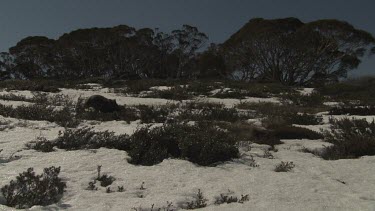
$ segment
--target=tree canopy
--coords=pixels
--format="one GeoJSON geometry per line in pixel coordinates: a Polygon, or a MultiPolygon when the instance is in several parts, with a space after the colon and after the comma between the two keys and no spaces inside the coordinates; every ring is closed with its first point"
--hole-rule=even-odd
{"type": "Polygon", "coordinates": [[[222,44],[212,44],[206,48],[208,36],[193,26],[185,25],[168,33],[155,29],[146,28],[138,29],[125,25],[106,28],[98,28],[80,29],[64,34],[56,40],[40,36],[25,37],[7,52],[0,53],[0,80],[9,78],[32,79],[38,78],[57,79],[79,79],[93,77],[101,77],[127,79],[156,78],[232,78],[249,81],[256,81],[279,82],[286,85],[305,85],[318,84],[336,81],[342,77],[346,77],[347,72],[358,67],[365,55],[375,53],[375,39],[370,33],[356,28],[346,22],[332,19],[321,20],[305,23],[296,18],[272,19],[255,18],[251,20],[222,44]]]}

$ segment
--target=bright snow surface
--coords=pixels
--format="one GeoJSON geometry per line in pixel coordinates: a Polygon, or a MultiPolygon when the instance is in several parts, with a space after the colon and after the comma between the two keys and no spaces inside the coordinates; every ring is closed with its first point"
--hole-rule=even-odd
{"type": "MultiPolygon", "coordinates": [[[[58,203],[46,207],[34,206],[29,210],[130,210],[141,207],[147,209],[153,204],[157,207],[166,206],[166,202],[172,202],[177,208],[180,204],[193,200],[199,188],[208,200],[207,207],[199,210],[231,210],[235,211],[260,210],[375,210],[375,156],[365,156],[358,159],[345,159],[333,161],[327,161],[308,153],[300,152],[305,147],[311,149],[317,149],[329,144],[316,140],[281,140],[285,143],[277,146],[278,152],[273,152],[274,159],[263,158],[263,149],[269,146],[253,144],[251,151],[241,150],[242,155],[240,159],[224,163],[215,167],[201,167],[184,160],[168,159],[159,164],[152,166],[136,166],[128,163],[129,155],[124,151],[102,148],[95,150],[88,150],[70,151],[60,150],[48,153],[44,153],[25,149],[25,144],[41,135],[49,139],[57,138],[58,131],[63,129],[55,124],[43,121],[27,121],[4,117],[0,116],[0,121],[9,121],[13,127],[0,131],[0,140],[1,158],[9,157],[13,153],[21,158],[7,163],[0,163],[0,187],[6,185],[20,173],[32,166],[37,173],[42,172],[43,168],[53,166],[61,166],[60,176],[66,181],[67,187],[62,199],[58,203]],[[124,186],[125,191],[108,193],[100,185],[98,191],[92,191],[86,190],[88,183],[94,179],[97,173],[97,165],[102,165],[102,172],[115,177],[116,181],[109,187],[116,192],[118,186],[124,186]],[[242,204],[238,203],[214,205],[215,197],[229,192],[238,197],[242,194],[249,194],[249,201],[242,204]],[[296,167],[290,172],[274,172],[275,165],[283,161],[293,161],[296,167]],[[249,159],[252,155],[259,167],[251,167],[249,159]],[[140,189],[143,182],[145,189],[140,189]]],[[[121,104],[133,105],[137,104],[160,105],[170,102],[162,99],[152,99],[129,97],[124,97],[98,89],[97,91],[81,91],[66,89],[61,92],[74,97],[100,94],[116,100],[121,104]]],[[[121,134],[125,133],[132,134],[140,125],[138,121],[128,123],[120,121],[110,121],[97,124],[92,127],[101,131],[108,130],[121,134]]],[[[228,106],[233,106],[239,100],[221,99],[208,99],[215,102],[221,101],[228,106]]],[[[0,210],[15,210],[1,204],[0,210]]],[[[319,130],[316,126],[306,126],[312,129],[319,130]]],[[[268,101],[277,102],[277,99],[264,99],[268,101]]],[[[260,99],[246,99],[250,101],[256,102],[260,99]]],[[[17,92],[28,96],[28,92],[17,92]]],[[[375,117],[367,117],[368,121],[375,117]]],[[[328,128],[326,123],[322,128],[328,128]]]]}

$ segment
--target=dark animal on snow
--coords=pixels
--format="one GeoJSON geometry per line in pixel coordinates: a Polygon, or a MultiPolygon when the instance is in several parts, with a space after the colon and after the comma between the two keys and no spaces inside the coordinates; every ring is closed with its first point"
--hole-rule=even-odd
{"type": "Polygon", "coordinates": [[[84,105],[85,108],[92,108],[96,111],[98,112],[109,113],[113,112],[118,111],[120,110],[120,106],[116,103],[116,100],[114,100],[108,99],[100,95],[93,95],[87,99],[84,105]]]}

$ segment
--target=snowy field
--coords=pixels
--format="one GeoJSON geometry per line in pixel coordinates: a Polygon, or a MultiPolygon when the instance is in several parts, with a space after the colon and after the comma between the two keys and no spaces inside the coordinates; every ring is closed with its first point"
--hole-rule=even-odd
{"type": "MultiPolygon", "coordinates": [[[[108,149],[68,151],[62,150],[46,153],[39,152],[25,148],[25,144],[42,135],[49,139],[55,139],[63,128],[54,123],[43,121],[28,121],[0,116],[0,122],[8,122],[9,128],[0,131],[0,156],[4,158],[13,155],[16,159],[10,162],[0,163],[0,187],[6,185],[20,173],[32,166],[38,174],[46,167],[61,166],[60,176],[68,183],[63,198],[56,204],[44,207],[34,206],[29,210],[139,210],[154,207],[165,207],[170,201],[176,209],[182,204],[193,200],[199,189],[208,200],[206,207],[199,210],[231,210],[235,211],[270,210],[375,210],[375,156],[365,156],[358,159],[344,159],[332,161],[324,160],[312,154],[301,152],[302,149],[320,149],[329,144],[320,140],[282,140],[283,144],[276,146],[277,152],[272,152],[274,159],[263,158],[263,149],[269,149],[267,145],[252,144],[251,149],[241,148],[241,155],[239,159],[226,162],[215,167],[201,167],[185,160],[168,159],[154,166],[136,166],[128,163],[129,155],[124,151],[108,149]],[[126,191],[106,193],[106,189],[100,186],[98,191],[86,190],[89,182],[96,178],[98,164],[102,166],[102,172],[117,178],[110,187],[113,191],[122,185],[126,191]],[[221,194],[227,194],[239,197],[248,194],[249,200],[242,203],[215,205],[215,198],[221,194]],[[274,167],[282,161],[292,161],[296,167],[291,172],[275,172],[274,167]],[[260,167],[252,167],[252,157],[260,167]]],[[[170,100],[151,98],[126,97],[98,87],[92,90],[84,90],[62,89],[61,93],[76,99],[80,96],[88,97],[95,94],[99,94],[111,99],[115,99],[121,105],[162,105],[175,102],[170,100]]],[[[117,134],[130,134],[143,125],[138,121],[128,122],[122,121],[110,121],[92,125],[98,131],[113,131],[117,134]]],[[[232,107],[241,101],[236,99],[203,98],[210,102],[219,102],[228,107],[232,107]]],[[[316,131],[329,128],[327,113],[323,113],[324,124],[316,126],[302,126],[316,131]]],[[[246,98],[240,102],[279,102],[277,98],[246,98]]],[[[1,104],[17,106],[27,102],[1,100],[1,104]]],[[[14,93],[31,97],[30,91],[11,91],[14,93]]],[[[0,210],[15,210],[0,204],[0,210]]],[[[302,94],[309,94],[313,90],[303,90],[302,94]]],[[[366,116],[367,121],[371,121],[375,116],[366,116]]],[[[334,118],[341,118],[344,116],[334,116],[334,118]]],[[[359,115],[354,118],[364,118],[359,115]]],[[[0,94],[8,93],[4,91],[0,94]]]]}

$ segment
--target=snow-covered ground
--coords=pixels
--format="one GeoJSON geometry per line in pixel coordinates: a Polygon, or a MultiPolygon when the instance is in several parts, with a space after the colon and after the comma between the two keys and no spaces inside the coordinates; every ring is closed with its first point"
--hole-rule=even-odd
{"type": "MultiPolygon", "coordinates": [[[[327,161],[308,153],[301,152],[303,148],[316,149],[329,145],[321,140],[281,140],[285,143],[277,146],[278,152],[272,152],[274,159],[263,158],[263,149],[269,146],[253,144],[250,151],[242,149],[240,158],[214,167],[201,167],[184,160],[171,159],[165,160],[161,163],[153,166],[136,166],[128,163],[128,154],[124,151],[108,149],[70,151],[60,150],[54,152],[46,153],[25,149],[25,144],[41,135],[49,139],[55,139],[62,128],[55,124],[43,121],[27,121],[4,117],[0,116],[0,122],[7,121],[13,126],[8,129],[0,130],[0,157],[19,156],[19,158],[7,163],[0,163],[0,187],[6,185],[20,173],[32,166],[39,174],[45,167],[56,166],[62,166],[60,175],[67,183],[67,188],[61,201],[47,207],[34,206],[29,210],[131,210],[135,207],[150,208],[154,204],[156,208],[166,206],[167,202],[171,202],[177,207],[182,203],[192,201],[199,188],[208,200],[208,206],[200,210],[230,210],[237,211],[260,210],[375,210],[375,157],[367,156],[357,159],[345,159],[333,161],[327,161]],[[86,190],[88,183],[95,178],[97,171],[97,165],[102,165],[102,172],[115,177],[116,181],[109,187],[116,192],[118,186],[124,186],[125,192],[118,192],[106,193],[105,188],[99,187],[99,191],[92,191],[86,190]],[[215,205],[215,197],[229,192],[236,196],[249,194],[249,200],[242,204],[238,203],[215,205]],[[282,161],[292,161],[296,167],[290,172],[275,172],[274,167],[282,161]],[[251,167],[251,156],[260,167],[251,167]],[[140,189],[143,182],[145,190],[140,189]]],[[[119,104],[126,105],[146,104],[151,105],[162,105],[172,102],[168,100],[130,97],[124,97],[104,89],[97,88],[96,90],[83,90],[63,89],[61,94],[66,94],[76,99],[80,96],[87,97],[94,94],[99,94],[112,99],[116,99],[119,104]]],[[[110,121],[108,122],[87,122],[86,124],[99,131],[109,130],[121,134],[131,134],[142,124],[138,121],[128,123],[121,121],[110,121]]],[[[207,101],[224,103],[227,107],[232,107],[241,101],[236,99],[205,98],[207,101]]],[[[278,103],[278,99],[250,98],[242,101],[258,102],[262,101],[278,103]]],[[[304,126],[317,131],[322,127],[328,128],[328,116],[324,115],[325,124],[321,126],[304,126]]],[[[0,204],[0,210],[13,210],[13,209],[0,204]]],[[[17,94],[30,96],[31,92],[21,91],[17,94]]],[[[370,120],[375,116],[365,118],[370,120]]]]}

